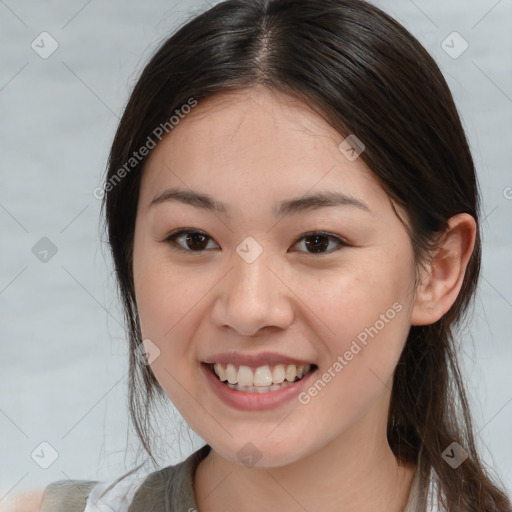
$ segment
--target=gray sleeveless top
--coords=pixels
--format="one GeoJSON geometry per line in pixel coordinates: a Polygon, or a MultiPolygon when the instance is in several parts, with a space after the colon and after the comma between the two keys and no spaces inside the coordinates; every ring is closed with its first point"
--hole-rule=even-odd
{"type": "MultiPolygon", "coordinates": [[[[145,477],[137,487],[132,497],[123,505],[119,505],[120,501],[101,506],[95,500],[91,501],[91,491],[98,488],[99,481],[75,481],[63,480],[52,483],[46,487],[41,507],[40,512],[82,512],[107,510],[111,512],[125,511],[130,512],[182,512],[197,511],[198,507],[195,500],[194,485],[194,477],[197,466],[207,456],[211,449],[210,445],[205,445],[180,463],[154,472],[145,477]]],[[[420,496],[420,487],[419,472],[416,472],[407,504],[403,512],[422,512],[427,510],[425,503],[420,496]]],[[[430,510],[439,510],[435,505],[429,502],[430,510]]]]}

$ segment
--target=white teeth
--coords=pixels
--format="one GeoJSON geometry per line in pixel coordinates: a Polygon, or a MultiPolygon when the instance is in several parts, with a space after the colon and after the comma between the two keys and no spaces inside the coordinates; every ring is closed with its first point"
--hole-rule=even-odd
{"type": "Polygon", "coordinates": [[[230,364],[228,364],[226,370],[226,375],[227,379],[230,384],[236,384],[237,382],[237,378],[238,378],[236,369],[234,365],[230,364]]]}
{"type": "Polygon", "coordinates": [[[253,371],[249,367],[241,365],[239,368],[238,373],[238,377],[237,381],[238,385],[243,386],[252,386],[254,381],[254,376],[253,371]]]}
{"type": "Polygon", "coordinates": [[[250,367],[242,365],[237,368],[232,364],[227,364],[226,369],[221,363],[215,363],[213,366],[214,371],[221,381],[226,381],[234,387],[256,387],[261,389],[261,392],[265,392],[275,386],[282,387],[277,385],[283,385],[294,382],[297,378],[301,378],[307,374],[311,370],[311,365],[288,365],[278,364],[271,370],[270,366],[266,365],[254,369],[250,367]]]}
{"type": "Polygon", "coordinates": [[[292,385],[293,384],[289,382],[285,382],[279,385],[264,386],[241,386],[227,383],[227,386],[232,389],[237,389],[235,390],[251,393],[265,393],[279,390],[285,387],[292,385]]]}
{"type": "Polygon", "coordinates": [[[226,373],[226,372],[220,363],[216,363],[214,366],[215,373],[218,375],[220,380],[223,381],[227,380],[226,373]]]}
{"type": "Polygon", "coordinates": [[[286,369],[286,374],[285,372],[286,378],[286,380],[290,382],[294,381],[297,375],[297,367],[293,365],[288,365],[286,369]]]}
{"type": "MultiPolygon", "coordinates": [[[[259,367],[255,370],[254,374],[254,378],[253,385],[256,386],[270,386],[272,383],[272,374],[268,366],[262,366],[264,367],[259,367]]],[[[240,386],[244,384],[239,381],[240,386]]],[[[251,372],[252,374],[252,369],[251,372]]]]}
{"type": "Polygon", "coordinates": [[[278,384],[282,383],[285,379],[285,366],[281,364],[275,366],[273,371],[272,374],[272,379],[273,383],[278,384]]]}

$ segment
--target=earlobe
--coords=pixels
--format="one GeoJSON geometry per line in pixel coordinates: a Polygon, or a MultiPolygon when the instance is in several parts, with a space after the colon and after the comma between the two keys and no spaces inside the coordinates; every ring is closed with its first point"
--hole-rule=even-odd
{"type": "Polygon", "coordinates": [[[473,250],[476,238],[476,221],[470,214],[463,213],[451,217],[448,222],[449,226],[443,235],[433,256],[432,260],[424,270],[422,279],[416,290],[416,295],[411,317],[411,325],[427,325],[435,323],[447,312],[455,301],[462,286],[465,272],[473,250]]]}

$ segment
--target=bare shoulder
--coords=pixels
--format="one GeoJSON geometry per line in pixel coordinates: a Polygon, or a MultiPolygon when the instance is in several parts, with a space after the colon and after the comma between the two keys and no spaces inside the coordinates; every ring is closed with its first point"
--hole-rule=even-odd
{"type": "Polygon", "coordinates": [[[0,512],[39,512],[44,492],[45,489],[29,491],[14,496],[10,498],[6,497],[4,500],[0,501],[0,512]]]}

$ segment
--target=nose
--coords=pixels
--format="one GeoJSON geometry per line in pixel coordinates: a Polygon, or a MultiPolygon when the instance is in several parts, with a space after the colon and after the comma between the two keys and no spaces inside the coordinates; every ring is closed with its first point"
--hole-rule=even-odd
{"type": "Polygon", "coordinates": [[[273,329],[287,329],[292,323],[294,318],[293,295],[286,283],[285,279],[281,272],[274,270],[263,252],[255,261],[248,263],[235,254],[233,266],[231,270],[216,287],[217,295],[212,313],[213,322],[218,327],[225,330],[229,329],[238,334],[246,336],[254,336],[266,334],[273,329]]]}

